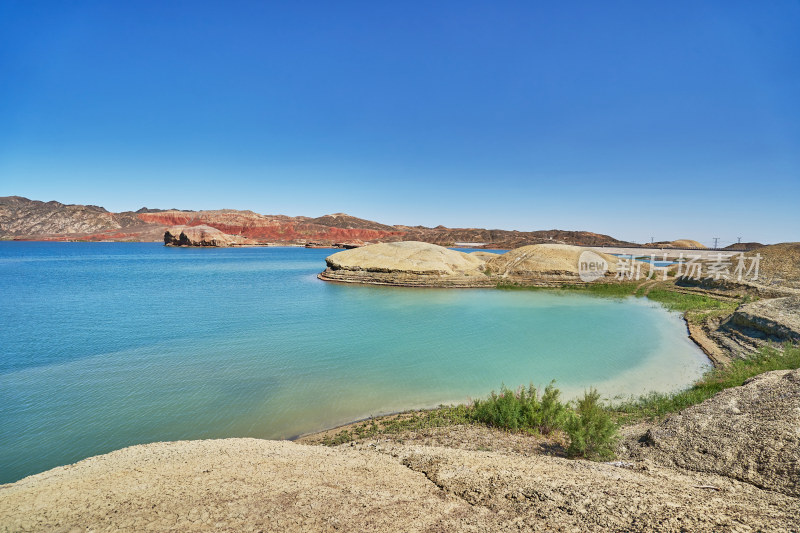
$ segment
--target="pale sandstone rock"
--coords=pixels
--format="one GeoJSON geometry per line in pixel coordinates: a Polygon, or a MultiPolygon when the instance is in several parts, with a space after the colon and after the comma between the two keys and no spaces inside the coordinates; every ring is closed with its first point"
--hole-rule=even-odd
{"type": "Polygon", "coordinates": [[[412,241],[375,244],[348,251],[340,252],[330,256],[325,260],[329,267],[340,270],[410,273],[424,275],[481,275],[484,261],[468,254],[427,243],[412,241]]]}
{"type": "Polygon", "coordinates": [[[493,282],[488,279],[484,271],[485,262],[479,257],[433,244],[414,241],[405,241],[370,245],[359,248],[336,253],[326,258],[327,268],[319,277],[326,280],[378,284],[430,286],[490,286],[493,282]]]}
{"type": "Polygon", "coordinates": [[[716,474],[795,497],[800,497],[800,369],[768,372],[750,379],[742,386],[724,390],[705,402],[669,416],[661,423],[623,443],[623,453],[636,460],[646,459],[662,465],[698,472],[716,474]]]}
{"type": "MultiPolygon", "coordinates": [[[[581,282],[579,275],[579,260],[584,252],[592,253],[605,260],[608,266],[608,272],[602,279],[613,280],[617,265],[617,257],[580,247],[560,244],[542,244],[526,246],[501,254],[482,252],[465,253],[426,243],[407,241],[366,246],[357,250],[337,253],[326,259],[328,267],[319,277],[323,280],[396,285],[455,287],[492,287],[504,282],[549,285],[581,282]]],[[[642,262],[641,269],[642,274],[647,273],[647,265],[642,262]]]]}
{"type": "Polygon", "coordinates": [[[784,530],[800,527],[798,499],[712,474],[683,473],[656,465],[619,466],[543,456],[525,457],[497,453],[375,442],[329,448],[253,439],[227,439],[165,443],[135,446],[58,468],[0,487],[0,525],[8,531],[55,530],[140,531],[144,530],[313,531],[713,531],[737,529],[742,523],[755,530],[784,530]]]}
{"type": "Polygon", "coordinates": [[[762,338],[766,340],[800,342],[800,296],[791,296],[782,298],[766,299],[742,305],[734,312],[726,325],[734,326],[753,336],[762,338]]]}
{"type": "Polygon", "coordinates": [[[247,244],[253,244],[253,241],[240,236],[226,234],[220,230],[206,225],[201,225],[197,226],[174,226],[165,231],[164,238],[165,245],[170,246],[224,247],[247,244]]]}

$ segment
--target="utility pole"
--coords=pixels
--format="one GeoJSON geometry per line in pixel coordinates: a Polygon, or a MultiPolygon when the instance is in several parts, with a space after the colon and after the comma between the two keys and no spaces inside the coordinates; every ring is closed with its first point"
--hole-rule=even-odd
{"type": "Polygon", "coordinates": [[[718,249],[718,245],[719,237],[714,237],[714,245],[713,249],[718,249]]]}

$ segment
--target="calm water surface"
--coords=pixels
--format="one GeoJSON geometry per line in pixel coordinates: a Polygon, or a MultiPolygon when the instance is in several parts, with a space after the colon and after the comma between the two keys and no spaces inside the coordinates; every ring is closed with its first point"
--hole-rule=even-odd
{"type": "Polygon", "coordinates": [[[9,482],[43,470],[130,445],[155,441],[224,437],[286,438],[374,414],[462,401],[485,395],[502,384],[545,384],[554,378],[568,397],[594,385],[608,396],[674,389],[700,376],[708,362],[688,338],[681,318],[644,299],[611,300],[581,295],[535,292],[385,288],[330,284],[315,279],[331,250],[286,248],[177,249],[149,243],[0,243],[0,482],[9,482]]]}

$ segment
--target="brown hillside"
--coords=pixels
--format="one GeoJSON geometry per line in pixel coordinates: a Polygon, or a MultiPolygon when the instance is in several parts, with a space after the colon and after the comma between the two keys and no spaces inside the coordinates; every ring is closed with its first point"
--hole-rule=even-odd
{"type": "Polygon", "coordinates": [[[510,249],[525,245],[547,243],[599,246],[606,245],[631,245],[608,236],[585,231],[552,230],[527,232],[493,229],[408,226],[391,226],[341,213],[337,213],[314,218],[302,216],[264,215],[253,212],[227,209],[202,211],[143,208],[135,212],[112,213],[98,206],[67,205],[56,202],[39,202],[20,197],[0,197],[0,239],[61,240],[111,240],[162,241],[166,230],[173,226],[209,226],[230,235],[239,236],[261,243],[290,244],[316,243],[322,245],[341,243],[355,244],[403,241],[420,241],[449,247],[457,242],[484,243],[485,247],[510,249]]]}
{"type": "Polygon", "coordinates": [[[800,289],[800,242],[793,242],[764,246],[753,251],[745,253],[747,257],[754,257],[758,254],[761,258],[759,264],[759,283],[774,286],[786,286],[800,289]]]}

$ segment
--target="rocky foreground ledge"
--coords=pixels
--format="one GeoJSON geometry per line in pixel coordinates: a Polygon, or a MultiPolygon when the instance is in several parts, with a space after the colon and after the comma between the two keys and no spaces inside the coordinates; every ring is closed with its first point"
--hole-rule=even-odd
{"type": "Polygon", "coordinates": [[[629,427],[618,451],[620,462],[598,463],[547,456],[411,445],[403,441],[375,440],[332,448],[253,439],[190,441],[135,446],[58,468],[0,487],[0,529],[9,531],[50,530],[141,530],[394,531],[790,531],[800,529],[800,370],[768,372],[650,427],[629,427]]]}

